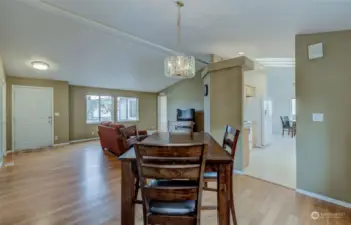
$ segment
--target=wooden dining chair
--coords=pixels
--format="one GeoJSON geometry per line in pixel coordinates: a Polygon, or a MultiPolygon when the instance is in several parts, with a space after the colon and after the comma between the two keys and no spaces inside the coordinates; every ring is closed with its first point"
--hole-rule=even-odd
{"type": "MultiPolygon", "coordinates": [[[[148,135],[143,131],[138,131],[136,125],[135,125],[124,128],[121,128],[120,130],[125,150],[126,151],[133,147],[136,143],[145,139],[148,135]]],[[[139,181],[136,163],[132,163],[132,169],[134,174],[136,178],[135,181],[135,185],[134,202],[137,204],[142,204],[142,202],[137,200],[138,195],[140,187],[139,185],[139,181]]]]}
{"type": "MultiPolygon", "coordinates": [[[[228,125],[225,127],[225,131],[223,139],[222,148],[226,150],[227,150],[228,147],[230,151],[229,151],[233,161],[231,168],[229,187],[226,188],[229,190],[230,204],[230,208],[233,220],[233,225],[237,225],[234,202],[233,183],[233,174],[234,162],[237,144],[240,133],[240,130],[232,128],[232,127],[228,125]],[[229,137],[232,136],[234,137],[229,137]]],[[[203,190],[208,191],[212,191],[217,192],[218,190],[214,188],[209,188],[208,185],[209,182],[217,182],[217,179],[218,173],[214,167],[213,171],[209,172],[206,171],[204,174],[204,186],[203,190]]],[[[218,206],[206,206],[202,208],[205,209],[212,209],[217,210],[218,206]]]]}
{"type": "Polygon", "coordinates": [[[194,122],[190,121],[168,121],[168,132],[173,133],[192,133],[194,128],[194,122]]]}
{"type": "Polygon", "coordinates": [[[288,137],[292,131],[292,128],[290,124],[289,117],[287,116],[283,116],[285,117],[280,116],[281,121],[282,125],[282,135],[283,137],[286,129],[288,132],[288,137]]]}
{"type": "Polygon", "coordinates": [[[168,224],[177,225],[200,225],[200,218],[204,173],[207,151],[207,146],[204,144],[195,144],[164,146],[160,146],[146,145],[142,143],[136,143],[135,149],[143,203],[143,209],[144,225],[168,224]],[[153,179],[148,182],[147,179],[153,179]]]}

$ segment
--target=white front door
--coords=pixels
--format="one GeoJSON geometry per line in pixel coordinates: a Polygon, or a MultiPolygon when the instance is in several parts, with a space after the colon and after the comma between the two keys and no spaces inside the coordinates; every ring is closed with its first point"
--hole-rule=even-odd
{"type": "Polygon", "coordinates": [[[13,150],[16,151],[26,149],[32,149],[50,146],[53,144],[53,116],[52,118],[53,110],[53,88],[33,87],[20,86],[12,85],[12,95],[13,135],[12,134],[13,142],[13,150]]]}

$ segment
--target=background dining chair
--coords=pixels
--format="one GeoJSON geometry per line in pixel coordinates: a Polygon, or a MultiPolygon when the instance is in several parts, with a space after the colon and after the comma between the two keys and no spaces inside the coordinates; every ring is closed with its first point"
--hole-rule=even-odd
{"type": "Polygon", "coordinates": [[[177,225],[200,225],[200,218],[204,172],[207,152],[206,144],[191,144],[179,146],[175,145],[169,146],[158,146],[146,145],[142,143],[136,143],[135,149],[142,196],[143,200],[143,209],[144,225],[168,224],[177,225]],[[152,179],[149,183],[146,182],[147,179],[152,179]]]}
{"type": "Polygon", "coordinates": [[[168,121],[168,132],[173,133],[179,132],[180,133],[192,133],[193,131],[194,126],[194,122],[190,121],[168,121]]]}
{"type": "MultiPolygon", "coordinates": [[[[229,148],[229,152],[232,158],[233,162],[230,168],[232,172],[234,168],[234,162],[237,144],[240,133],[240,130],[232,128],[232,127],[228,125],[225,127],[225,131],[223,139],[222,148],[226,150],[229,148]]],[[[209,182],[217,182],[218,171],[216,171],[216,168],[213,168],[213,171],[209,172],[206,171],[204,174],[204,190],[209,191],[213,191],[218,192],[218,187],[217,189],[213,188],[209,188],[208,185],[209,182]]],[[[233,220],[233,225],[238,225],[237,224],[234,201],[233,184],[233,172],[230,173],[230,178],[229,187],[226,188],[229,190],[230,204],[230,208],[233,220]]],[[[202,208],[205,209],[213,209],[217,210],[217,206],[206,206],[202,208]]]]}
{"type": "Polygon", "coordinates": [[[288,116],[284,116],[284,118],[281,116],[280,116],[282,124],[282,135],[283,137],[286,129],[288,132],[288,134],[289,136],[291,131],[292,133],[292,128],[290,124],[290,121],[288,116]]]}
{"type": "MultiPolygon", "coordinates": [[[[125,152],[129,150],[131,148],[138,142],[144,140],[148,136],[146,131],[138,131],[136,126],[135,125],[124,128],[121,128],[120,130],[125,150],[125,152]]],[[[142,202],[137,200],[139,190],[140,186],[139,185],[139,181],[136,163],[132,163],[132,170],[136,178],[135,181],[135,185],[134,202],[138,204],[142,204],[142,202]]]]}

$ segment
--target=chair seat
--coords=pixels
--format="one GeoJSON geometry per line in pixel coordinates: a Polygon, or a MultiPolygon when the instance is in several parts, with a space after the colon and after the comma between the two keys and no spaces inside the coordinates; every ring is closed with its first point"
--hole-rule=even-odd
{"type": "Polygon", "coordinates": [[[217,179],[217,174],[219,173],[215,172],[205,172],[204,175],[204,179],[217,179]]]}
{"type": "Polygon", "coordinates": [[[149,205],[150,207],[150,212],[152,213],[164,215],[171,215],[175,216],[180,215],[190,215],[195,213],[195,201],[179,201],[175,202],[155,201],[151,201],[149,205]]]}
{"type": "MultiPolygon", "coordinates": [[[[195,212],[195,208],[196,202],[194,201],[189,200],[187,201],[151,201],[150,204],[150,212],[157,214],[172,215],[185,215],[194,214],[195,212]]],[[[151,180],[147,186],[158,187],[197,187],[198,185],[196,181],[182,180],[151,180]]]]}

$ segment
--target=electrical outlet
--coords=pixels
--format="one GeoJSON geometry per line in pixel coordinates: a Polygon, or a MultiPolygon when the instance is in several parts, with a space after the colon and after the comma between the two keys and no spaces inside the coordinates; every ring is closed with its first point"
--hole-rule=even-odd
{"type": "Polygon", "coordinates": [[[92,132],[92,135],[95,135],[95,132],[92,132]]]}
{"type": "Polygon", "coordinates": [[[58,136],[55,136],[55,141],[59,140],[58,139],[58,136]]]}

